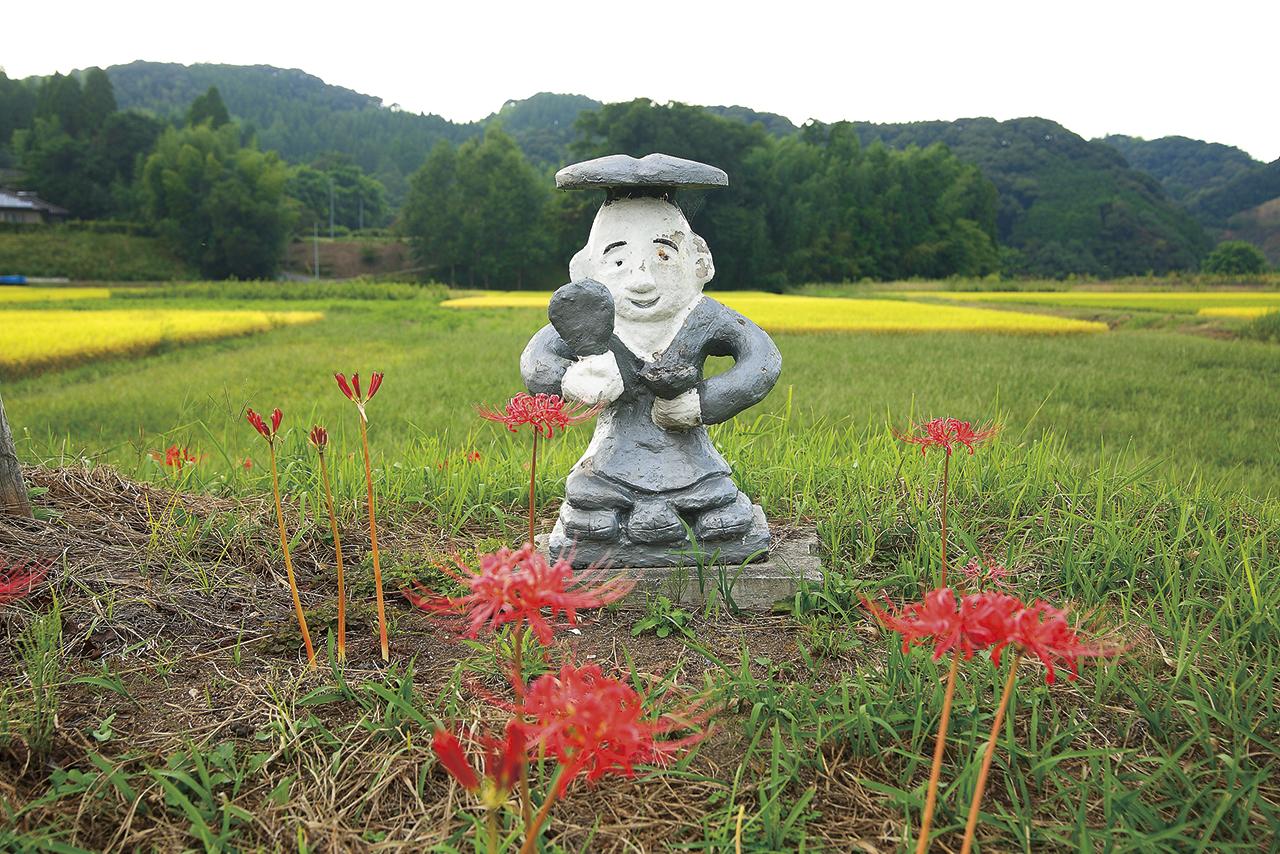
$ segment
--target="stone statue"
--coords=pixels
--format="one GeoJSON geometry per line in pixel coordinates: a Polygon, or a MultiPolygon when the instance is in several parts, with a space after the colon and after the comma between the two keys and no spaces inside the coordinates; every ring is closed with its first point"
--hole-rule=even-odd
{"type": "Polygon", "coordinates": [[[771,537],[763,513],[731,480],[729,465],[711,443],[706,426],[723,422],[762,400],[776,384],[782,359],[770,337],[751,321],[702,293],[715,271],[708,244],[693,231],[673,196],[677,188],[727,186],[727,174],[711,166],[654,153],[641,159],[617,155],[568,166],[555,176],[559,189],[600,188],[608,190],[586,244],[570,261],[570,282],[555,292],[548,311],[551,322],[532,337],[521,358],[521,372],[528,389],[602,407],[591,444],[568,477],[564,502],[549,544],[552,555],[570,554],[578,567],[605,559],[615,566],[670,566],[713,557],[728,565],[766,556],[771,537]],[[703,378],[707,356],[732,356],[735,365],[717,376],[703,378]]]}

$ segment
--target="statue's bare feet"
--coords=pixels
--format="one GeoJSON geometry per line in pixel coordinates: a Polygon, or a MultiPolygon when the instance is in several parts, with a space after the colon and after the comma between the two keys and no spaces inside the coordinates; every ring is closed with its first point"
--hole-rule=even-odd
{"type": "Polygon", "coordinates": [[[754,523],[754,512],[752,504],[745,494],[739,493],[736,499],[730,504],[706,511],[699,516],[694,526],[694,532],[699,542],[742,538],[750,531],[754,523]]]}
{"type": "Polygon", "coordinates": [[[566,536],[573,541],[583,540],[606,541],[618,538],[620,528],[617,515],[613,510],[604,509],[596,510],[585,510],[573,507],[566,502],[561,506],[560,517],[566,536]]]}
{"type": "Polygon", "coordinates": [[[671,503],[661,498],[638,501],[631,513],[627,523],[627,534],[634,542],[654,544],[680,543],[685,539],[686,534],[683,522],[671,503]]]}

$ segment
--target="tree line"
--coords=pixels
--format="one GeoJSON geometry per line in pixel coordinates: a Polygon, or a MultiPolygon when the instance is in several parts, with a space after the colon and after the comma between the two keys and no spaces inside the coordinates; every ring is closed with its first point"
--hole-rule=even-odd
{"type": "MultiPolygon", "coordinates": [[[[848,123],[806,126],[801,134],[778,139],[759,126],[723,118],[701,108],[679,104],[660,105],[641,99],[582,113],[577,120],[573,155],[583,159],[619,152],[639,156],[656,151],[715,164],[730,173],[729,189],[682,194],[681,201],[694,228],[708,240],[716,257],[718,282],[721,287],[778,289],[789,284],[814,281],[987,275],[999,267],[995,230],[996,192],[975,167],[961,163],[942,146],[894,151],[881,144],[864,148],[848,123]]],[[[567,260],[582,244],[600,199],[595,193],[556,193],[549,174],[534,167],[500,126],[491,125],[483,137],[462,143],[439,142],[412,178],[399,224],[412,241],[417,262],[433,277],[453,284],[484,287],[542,287],[562,281],[567,260]]]]}

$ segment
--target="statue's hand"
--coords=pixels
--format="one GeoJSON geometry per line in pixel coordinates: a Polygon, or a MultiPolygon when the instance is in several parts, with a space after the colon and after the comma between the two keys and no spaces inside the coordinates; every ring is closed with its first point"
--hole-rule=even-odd
{"type": "Polygon", "coordinates": [[[583,357],[607,353],[614,330],[615,308],[611,294],[605,286],[591,279],[585,279],[559,287],[552,296],[548,309],[549,320],[556,331],[576,355],[583,357]]]}
{"type": "Polygon", "coordinates": [[[624,385],[615,355],[609,350],[601,354],[586,356],[573,363],[566,370],[561,384],[564,397],[590,406],[611,403],[624,393],[624,385]]]}
{"type": "Polygon", "coordinates": [[[701,425],[701,402],[696,387],[670,399],[659,397],[655,398],[652,410],[653,421],[659,426],[671,430],[685,430],[701,425]]]}

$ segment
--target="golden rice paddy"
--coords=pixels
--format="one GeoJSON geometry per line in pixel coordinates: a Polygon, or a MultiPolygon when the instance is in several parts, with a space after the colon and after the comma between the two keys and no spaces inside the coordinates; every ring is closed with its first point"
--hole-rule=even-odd
{"type": "MultiPolygon", "coordinates": [[[[767,330],[775,332],[978,332],[1012,334],[1075,334],[1107,331],[1107,324],[1046,315],[898,300],[830,298],[748,292],[713,292],[709,295],[745,315],[767,330]]],[[[443,306],[463,309],[490,308],[546,308],[551,295],[546,292],[494,292],[445,300],[443,306]]]]}
{"type": "Polygon", "coordinates": [[[1280,305],[1275,306],[1244,306],[1208,307],[1199,309],[1197,315],[1211,317],[1223,317],[1239,319],[1253,319],[1266,314],[1280,311],[1280,305]]]}
{"type": "Polygon", "coordinates": [[[1209,308],[1235,308],[1248,307],[1280,309],[1280,291],[1214,291],[1210,292],[1098,291],[1030,291],[1006,292],[918,291],[906,293],[911,298],[941,299],[960,302],[1030,304],[1073,307],[1162,311],[1180,313],[1196,313],[1209,308]]]}
{"type": "Polygon", "coordinates": [[[86,299],[107,299],[111,292],[106,288],[65,287],[0,286],[0,303],[55,301],[62,301],[86,299]]]}
{"type": "Polygon", "coordinates": [[[306,311],[274,312],[251,310],[150,309],[112,309],[96,311],[12,309],[0,312],[3,333],[0,337],[0,369],[25,369],[53,363],[148,350],[160,345],[193,342],[266,331],[282,326],[313,322],[323,318],[322,312],[306,311]]]}

